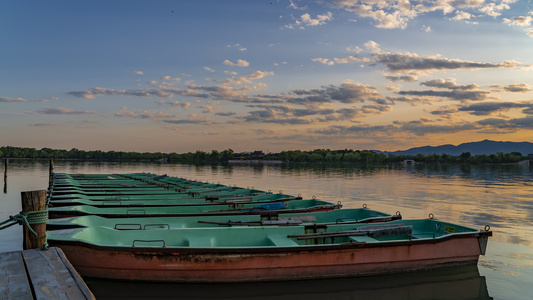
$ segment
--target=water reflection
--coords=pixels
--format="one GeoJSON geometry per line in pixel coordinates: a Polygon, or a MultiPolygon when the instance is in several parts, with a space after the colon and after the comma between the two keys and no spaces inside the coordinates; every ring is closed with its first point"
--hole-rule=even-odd
{"type": "MultiPolygon", "coordinates": [[[[489,294],[497,299],[530,299],[529,291],[533,283],[533,235],[533,175],[532,168],[515,165],[503,165],[470,166],[460,165],[364,166],[346,164],[282,165],[203,165],[157,164],[146,162],[128,162],[120,163],[63,161],[56,159],[54,169],[60,173],[129,173],[146,172],[244,187],[251,187],[294,195],[302,194],[305,199],[314,196],[322,200],[333,202],[342,201],[344,208],[359,208],[364,202],[372,209],[392,213],[399,210],[405,218],[425,218],[432,212],[436,218],[480,229],[489,224],[494,235],[489,241],[487,255],[480,258],[479,271],[487,278],[489,294]]],[[[344,286],[337,286],[337,281],[316,281],[312,283],[289,283],[279,286],[267,284],[247,285],[243,288],[237,285],[230,289],[209,284],[209,290],[218,293],[220,299],[232,297],[253,298],[247,288],[266,290],[262,295],[263,299],[315,298],[319,295],[347,299],[365,298],[380,299],[380,289],[389,290],[388,299],[400,294],[413,293],[419,298],[439,298],[445,292],[464,289],[462,285],[466,282],[470,282],[469,286],[478,285],[466,279],[457,281],[453,276],[441,276],[442,283],[428,282],[417,279],[415,284],[403,283],[409,287],[398,286],[402,276],[393,276],[390,284],[373,289],[374,284],[390,280],[385,277],[351,280],[346,281],[344,286]],[[450,287],[443,287],[444,282],[461,282],[450,287]],[[407,290],[411,285],[420,287],[414,290],[407,290]]],[[[49,161],[10,160],[8,174],[9,188],[6,193],[0,194],[0,220],[4,220],[20,211],[20,191],[46,189],[48,185],[48,175],[49,161]]],[[[14,226],[0,232],[0,252],[20,250],[22,243],[22,228],[14,226]]],[[[188,298],[194,298],[199,292],[197,299],[215,297],[202,289],[198,291],[197,285],[178,285],[188,298]]],[[[158,291],[159,285],[147,285],[154,296],[174,298],[181,294],[175,290],[158,291]]],[[[109,288],[109,297],[136,287],[131,284],[116,290],[109,288]]],[[[467,298],[459,295],[448,295],[441,298],[456,299],[467,298]]],[[[104,282],[94,287],[101,291],[108,283],[104,282]]],[[[139,295],[145,295],[150,291],[139,291],[139,295]]],[[[150,298],[135,295],[130,295],[134,298],[150,298]]]]}
{"type": "Polygon", "coordinates": [[[310,300],[339,299],[407,299],[493,299],[489,296],[485,276],[480,276],[477,266],[466,266],[444,269],[435,271],[417,272],[406,274],[353,278],[346,278],[322,280],[235,284],[182,284],[160,283],[140,283],[93,279],[87,279],[88,286],[98,299],[193,299],[197,300],[206,299],[231,299],[296,300],[301,299],[310,300]]]}

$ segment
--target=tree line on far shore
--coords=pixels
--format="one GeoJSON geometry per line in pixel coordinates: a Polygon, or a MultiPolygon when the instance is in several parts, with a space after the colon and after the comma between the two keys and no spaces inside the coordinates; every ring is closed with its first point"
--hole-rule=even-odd
{"type": "MultiPolygon", "coordinates": [[[[477,164],[500,163],[515,163],[527,159],[533,159],[532,154],[525,156],[518,152],[474,155],[469,152],[463,152],[459,157],[446,154],[418,154],[414,156],[408,156],[379,153],[368,150],[356,150],[346,149],[342,150],[316,149],[309,151],[291,150],[278,153],[266,153],[260,159],[271,160],[281,160],[286,162],[307,163],[332,162],[375,164],[401,163],[407,160],[413,160],[420,163],[466,163],[477,164]]],[[[0,158],[46,159],[86,160],[107,161],[160,161],[188,163],[224,163],[236,157],[240,159],[256,159],[251,152],[237,154],[231,149],[221,151],[213,150],[209,152],[200,151],[184,153],[138,152],[108,151],[85,151],[74,148],[67,150],[45,148],[39,149],[22,147],[2,146],[0,150],[0,158]]]]}

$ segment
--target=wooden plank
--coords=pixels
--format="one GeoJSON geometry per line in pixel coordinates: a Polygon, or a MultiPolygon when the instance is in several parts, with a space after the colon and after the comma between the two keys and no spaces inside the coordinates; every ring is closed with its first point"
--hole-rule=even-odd
{"type": "Polygon", "coordinates": [[[58,254],[56,248],[51,248],[48,250],[32,250],[24,251],[23,255],[31,282],[34,289],[36,299],[94,299],[94,297],[88,298],[80,289],[77,282],[73,277],[70,270],[66,267],[63,261],[58,254]]]}
{"type": "Polygon", "coordinates": [[[20,251],[10,252],[0,253],[0,299],[18,299],[29,300],[33,299],[30,285],[28,281],[26,271],[21,253],[20,251]]]}
{"type": "Polygon", "coordinates": [[[80,289],[80,291],[84,294],[85,298],[85,299],[89,299],[93,300],[97,299],[95,297],[81,277],[72,265],[63,252],[60,248],[53,248],[55,247],[49,249],[55,249],[58,255],[63,262],[65,266],[69,271],[80,289]]]}

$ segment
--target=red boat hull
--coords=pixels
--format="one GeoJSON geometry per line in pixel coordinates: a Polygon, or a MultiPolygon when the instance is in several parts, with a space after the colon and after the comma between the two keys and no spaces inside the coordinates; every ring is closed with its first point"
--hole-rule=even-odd
{"type": "Polygon", "coordinates": [[[278,247],[255,249],[246,248],[238,249],[183,248],[134,248],[100,247],[83,244],[67,244],[59,243],[53,246],[60,246],[81,276],[132,280],[182,282],[243,282],[293,280],[359,276],[429,269],[450,266],[476,264],[482,251],[478,240],[480,236],[487,238],[488,232],[459,237],[419,241],[391,242],[375,244],[367,243],[351,243],[327,246],[278,247]]]}

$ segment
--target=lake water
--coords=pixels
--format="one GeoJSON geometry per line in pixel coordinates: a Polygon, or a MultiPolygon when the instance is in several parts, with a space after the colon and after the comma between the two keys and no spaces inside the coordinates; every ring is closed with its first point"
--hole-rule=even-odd
{"type": "MultiPolygon", "coordinates": [[[[533,170],[527,166],[510,165],[502,166],[439,166],[423,165],[376,168],[359,168],[347,165],[337,166],[315,165],[311,166],[279,165],[252,166],[248,165],[213,166],[196,166],[176,164],[73,162],[55,161],[55,173],[126,173],[147,172],[227,185],[247,187],[294,195],[301,194],[305,199],[315,196],[319,199],[337,203],[341,201],[344,208],[357,208],[366,203],[369,208],[390,213],[401,212],[403,218],[426,218],[431,213],[438,219],[480,229],[489,224],[494,235],[490,238],[486,256],[481,256],[477,267],[454,268],[437,271],[359,278],[278,283],[238,284],[185,284],[137,283],[92,279],[88,279],[88,285],[99,299],[348,299],[532,299],[533,282],[533,170]]],[[[20,192],[48,188],[48,161],[11,160],[0,198],[0,222],[20,212],[20,192]]],[[[22,228],[17,225],[0,231],[0,252],[22,250],[22,228]]]]}

